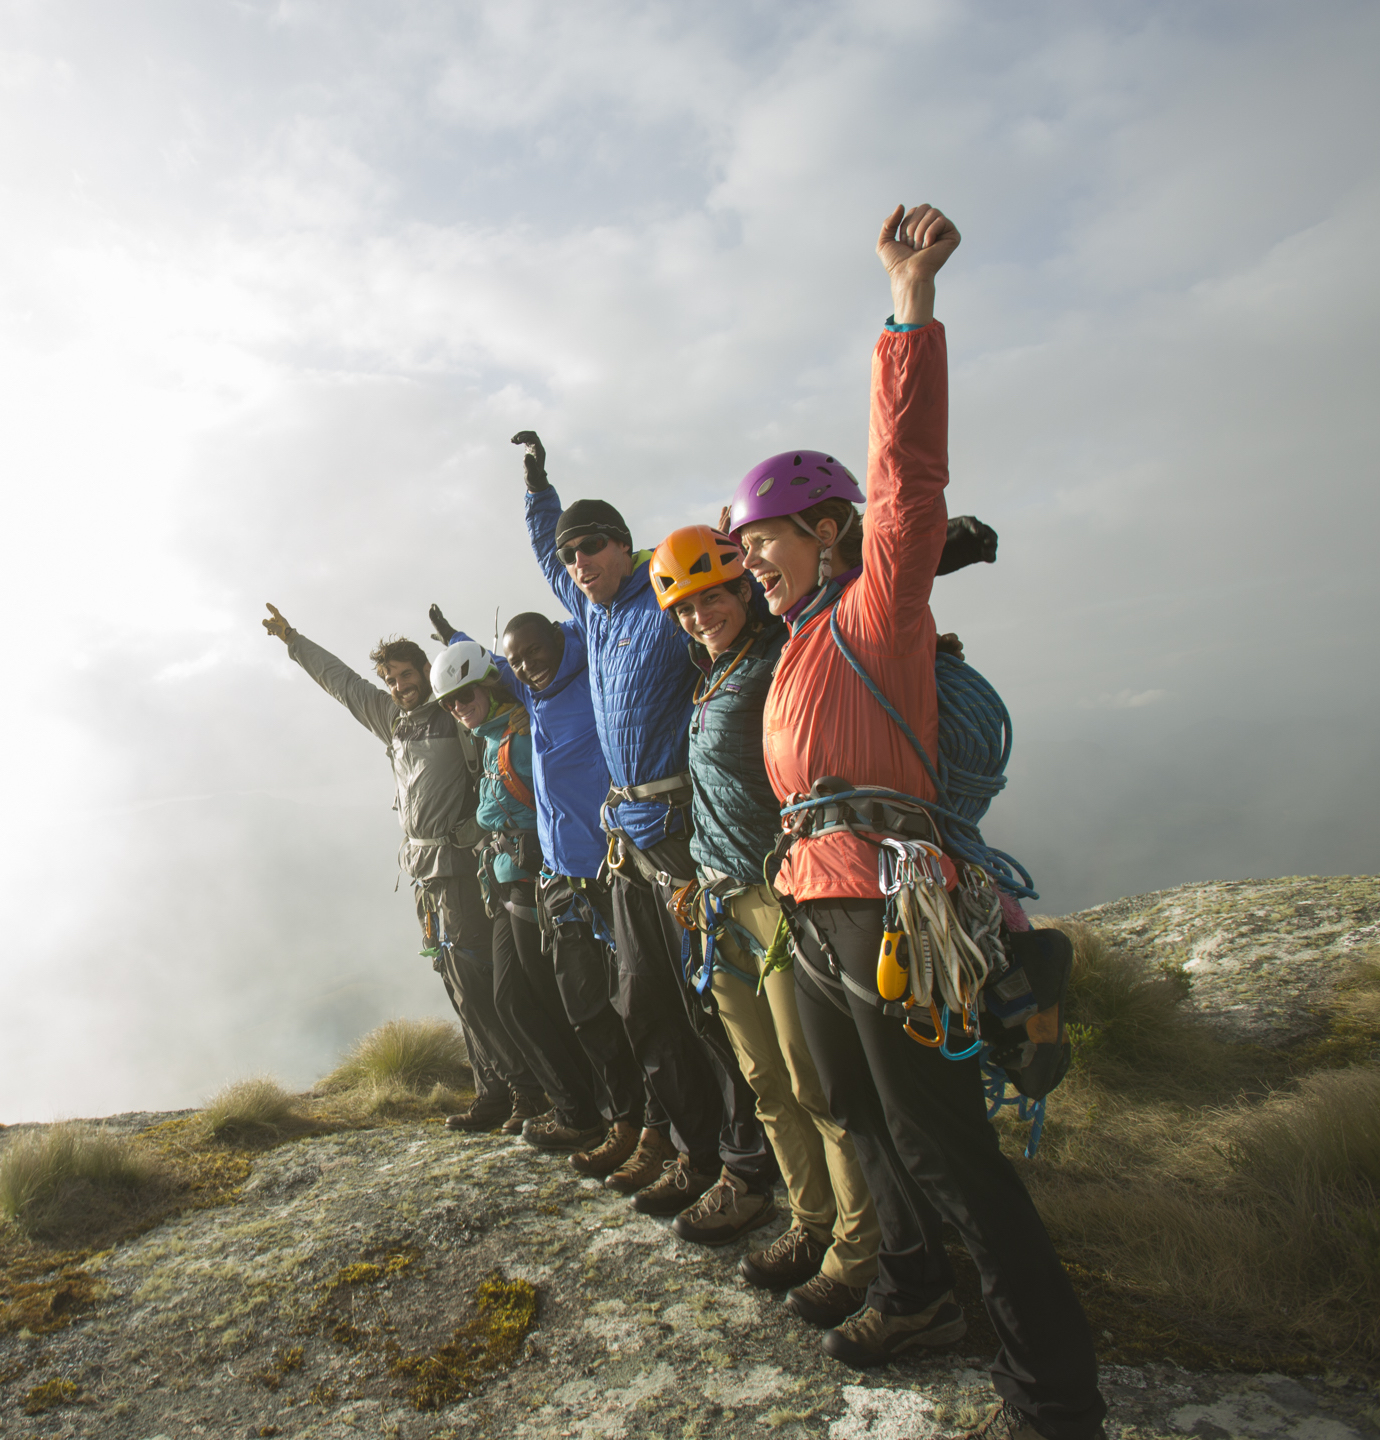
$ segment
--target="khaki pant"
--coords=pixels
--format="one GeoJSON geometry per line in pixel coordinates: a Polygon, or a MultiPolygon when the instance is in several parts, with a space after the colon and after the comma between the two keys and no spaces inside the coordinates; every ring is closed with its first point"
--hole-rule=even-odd
{"type": "MultiPolygon", "coordinates": [[[[717,968],[713,984],[715,1000],[747,1081],[758,1098],[757,1111],[776,1154],[795,1221],[822,1243],[834,1237],[821,1267],[825,1276],[850,1286],[867,1286],[876,1274],[880,1233],[877,1217],[849,1136],[832,1118],[801,1027],[792,971],[775,971],[767,978],[761,992],[717,968]]],[[[768,948],[774,938],[780,912],[765,886],[758,886],[728,901],[728,915],[768,948]]],[[[747,974],[759,975],[760,963],[726,935],[720,943],[726,960],[747,974]]]]}

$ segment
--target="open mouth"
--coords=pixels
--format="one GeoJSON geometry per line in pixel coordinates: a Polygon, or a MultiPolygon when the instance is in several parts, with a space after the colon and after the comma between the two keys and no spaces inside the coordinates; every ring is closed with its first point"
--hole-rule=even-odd
{"type": "Polygon", "coordinates": [[[753,571],[763,588],[765,596],[770,600],[775,595],[785,593],[781,588],[785,583],[781,572],[767,569],[753,571]]]}
{"type": "Polygon", "coordinates": [[[550,678],[550,671],[528,671],[527,682],[533,689],[539,690],[545,688],[550,678]]]}
{"type": "Polygon", "coordinates": [[[721,620],[708,626],[697,626],[697,638],[706,645],[713,641],[726,625],[726,620],[721,620]]]}

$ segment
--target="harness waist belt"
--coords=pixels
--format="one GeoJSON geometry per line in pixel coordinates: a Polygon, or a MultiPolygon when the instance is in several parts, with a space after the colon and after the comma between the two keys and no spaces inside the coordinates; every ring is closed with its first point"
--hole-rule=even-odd
{"type": "Polygon", "coordinates": [[[814,838],[841,830],[867,832],[916,839],[938,841],[935,825],[926,811],[904,809],[890,801],[878,800],[848,800],[822,804],[802,812],[797,833],[804,838],[814,838]]]}
{"type": "Polygon", "coordinates": [[[689,771],[677,775],[639,785],[627,786],[618,786],[611,783],[605,805],[652,799],[656,797],[692,788],[689,771]]]}

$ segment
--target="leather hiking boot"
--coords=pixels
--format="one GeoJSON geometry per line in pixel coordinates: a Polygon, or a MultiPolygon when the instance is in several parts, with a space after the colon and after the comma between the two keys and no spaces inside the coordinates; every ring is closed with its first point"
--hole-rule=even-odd
{"type": "Polygon", "coordinates": [[[554,1110],[544,1115],[526,1120],[522,1126],[521,1135],[526,1142],[538,1149],[561,1151],[580,1150],[602,1141],[606,1130],[602,1123],[591,1127],[565,1124],[554,1110]]]}
{"type": "Polygon", "coordinates": [[[636,1126],[626,1121],[616,1121],[597,1148],[590,1150],[578,1150],[570,1158],[571,1167],[585,1176],[600,1177],[606,1176],[621,1167],[638,1146],[640,1132],[636,1126]]]}
{"type": "Polygon", "coordinates": [[[791,1289],[786,1301],[786,1308],[809,1323],[825,1328],[837,1326],[864,1306],[866,1299],[866,1287],[851,1287],[820,1272],[804,1283],[791,1289]]]}
{"type": "Polygon", "coordinates": [[[794,1225],[774,1240],[764,1249],[747,1253],[739,1262],[739,1272],[748,1283],[758,1288],[780,1291],[802,1284],[817,1274],[828,1245],[815,1239],[801,1225],[794,1225]]]}
{"type": "Polygon", "coordinates": [[[639,1213],[657,1216],[677,1215],[716,1183],[714,1175],[694,1170],[688,1156],[677,1153],[676,1158],[665,1162],[660,1178],[637,1193],[632,1204],[639,1213]]]}
{"type": "Polygon", "coordinates": [[[495,1129],[504,1121],[509,1112],[509,1103],[503,1100],[477,1098],[467,1110],[447,1117],[444,1123],[447,1129],[454,1131],[478,1132],[495,1129]]]}
{"type": "MultiPolygon", "coordinates": [[[[541,1113],[532,1099],[521,1095],[514,1095],[511,1112],[501,1126],[502,1133],[509,1135],[516,1135],[522,1132],[525,1122],[536,1117],[541,1113]]],[[[548,1112],[554,1117],[554,1111],[548,1112]]]]}
{"type": "MultiPolygon", "coordinates": [[[[1028,1416],[1008,1400],[993,1406],[987,1413],[982,1423],[975,1428],[962,1433],[956,1440],[1044,1440],[1028,1416]]],[[[1100,1437],[1106,1434],[1099,1425],[1096,1435],[1100,1437]]]]}
{"type": "Polygon", "coordinates": [[[639,1191],[660,1177],[666,1164],[675,1160],[678,1152],[668,1139],[655,1129],[644,1129],[633,1153],[606,1177],[604,1186],[626,1195],[639,1191]]]}
{"type": "Polygon", "coordinates": [[[922,1312],[909,1315],[888,1315],[868,1306],[824,1334],[822,1342],[825,1352],[858,1370],[886,1364],[897,1355],[912,1349],[942,1347],[959,1339],[966,1331],[966,1321],[950,1290],[922,1312]]]}
{"type": "Polygon", "coordinates": [[[678,1214],[672,1227],[680,1239],[704,1245],[725,1244],[773,1219],[776,1211],[772,1194],[752,1190],[745,1181],[724,1169],[719,1179],[694,1202],[678,1214]]]}

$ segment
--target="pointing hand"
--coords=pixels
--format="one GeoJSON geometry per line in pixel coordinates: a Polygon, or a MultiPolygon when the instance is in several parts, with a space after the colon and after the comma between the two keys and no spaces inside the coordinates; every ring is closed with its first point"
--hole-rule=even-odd
{"type": "Polygon", "coordinates": [[[267,608],[271,614],[272,619],[263,619],[261,623],[270,636],[276,637],[286,643],[292,639],[296,632],[273,604],[269,603],[267,608]]]}

